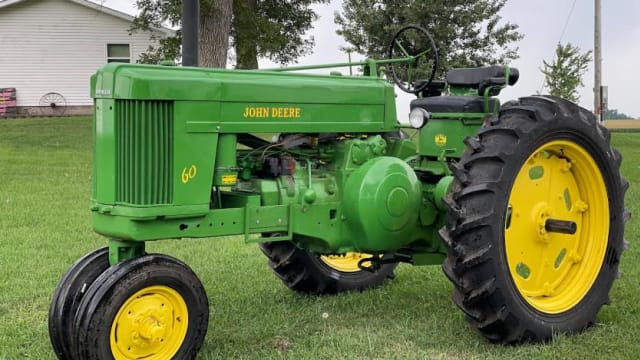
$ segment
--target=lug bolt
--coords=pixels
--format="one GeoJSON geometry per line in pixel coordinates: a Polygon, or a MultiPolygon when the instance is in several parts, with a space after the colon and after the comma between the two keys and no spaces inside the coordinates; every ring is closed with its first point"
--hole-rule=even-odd
{"type": "Polygon", "coordinates": [[[574,250],[570,252],[568,256],[569,260],[574,264],[575,264],[579,263],[582,259],[582,257],[574,250]]]}
{"type": "Polygon", "coordinates": [[[576,210],[581,213],[586,212],[588,209],[588,204],[580,200],[577,200],[573,205],[576,210]]]}

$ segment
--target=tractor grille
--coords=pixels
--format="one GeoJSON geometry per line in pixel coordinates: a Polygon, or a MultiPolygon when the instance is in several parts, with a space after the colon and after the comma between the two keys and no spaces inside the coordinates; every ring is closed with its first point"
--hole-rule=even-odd
{"type": "Polygon", "coordinates": [[[172,200],[173,136],[173,101],[159,101],[117,100],[116,107],[116,145],[117,149],[116,182],[116,203],[143,205],[171,204],[172,200]]]}

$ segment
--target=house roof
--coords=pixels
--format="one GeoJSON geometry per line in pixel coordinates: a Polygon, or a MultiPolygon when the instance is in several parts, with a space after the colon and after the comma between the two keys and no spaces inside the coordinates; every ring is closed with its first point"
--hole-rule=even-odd
{"type": "MultiPolygon", "coordinates": [[[[85,0],[66,0],[72,2],[103,13],[116,17],[129,22],[133,22],[134,17],[128,14],[108,7],[102,4],[95,3],[91,1],[85,0]]],[[[0,9],[19,3],[27,1],[28,0],[0,0],[0,9]]],[[[164,27],[158,27],[160,28],[153,27],[153,29],[164,33],[169,36],[175,35],[175,31],[171,29],[164,27]]]]}

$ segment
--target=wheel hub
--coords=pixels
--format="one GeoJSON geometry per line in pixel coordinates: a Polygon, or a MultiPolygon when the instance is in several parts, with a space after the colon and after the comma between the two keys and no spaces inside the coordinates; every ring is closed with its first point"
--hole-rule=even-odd
{"type": "Polygon", "coordinates": [[[544,243],[548,243],[550,239],[550,235],[547,231],[545,226],[547,219],[549,219],[552,209],[546,202],[543,201],[533,210],[534,216],[537,220],[538,235],[538,239],[544,243]]]}
{"type": "Polygon", "coordinates": [[[535,150],[518,172],[511,190],[505,223],[505,251],[511,276],[517,289],[527,303],[542,312],[555,314],[569,310],[582,300],[592,285],[602,265],[608,238],[608,204],[605,185],[599,168],[591,156],[578,144],[563,140],[549,142],[535,150]]]}
{"type": "Polygon", "coordinates": [[[180,347],[186,335],[188,321],[186,304],[178,292],[166,286],[153,286],[141,290],[133,295],[124,303],[115,317],[111,332],[111,348],[115,359],[165,359],[173,357],[180,347]]]}
{"type": "Polygon", "coordinates": [[[137,346],[143,347],[147,347],[155,343],[163,342],[165,333],[168,328],[164,318],[160,312],[156,311],[148,311],[143,314],[137,315],[133,321],[135,325],[135,330],[132,331],[132,336],[137,346]]]}

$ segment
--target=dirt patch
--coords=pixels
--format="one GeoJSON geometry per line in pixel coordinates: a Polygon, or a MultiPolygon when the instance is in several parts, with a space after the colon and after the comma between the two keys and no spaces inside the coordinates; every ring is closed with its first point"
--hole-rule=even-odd
{"type": "Polygon", "coordinates": [[[290,349],[292,345],[291,341],[287,338],[278,336],[273,341],[273,346],[276,350],[281,351],[286,351],[290,349]]]}
{"type": "Polygon", "coordinates": [[[605,126],[610,129],[615,130],[625,129],[629,129],[631,130],[636,129],[640,130],[640,120],[605,120],[605,126]]]}

